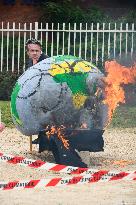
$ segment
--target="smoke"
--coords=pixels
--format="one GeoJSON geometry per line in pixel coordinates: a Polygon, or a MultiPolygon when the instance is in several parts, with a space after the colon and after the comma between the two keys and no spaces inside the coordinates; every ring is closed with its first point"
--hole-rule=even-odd
{"type": "Polygon", "coordinates": [[[136,53],[127,52],[129,53],[125,54],[127,53],[122,53],[121,56],[119,55],[114,59],[120,64],[127,67],[131,67],[134,66],[135,62],[136,64],[136,53]]]}

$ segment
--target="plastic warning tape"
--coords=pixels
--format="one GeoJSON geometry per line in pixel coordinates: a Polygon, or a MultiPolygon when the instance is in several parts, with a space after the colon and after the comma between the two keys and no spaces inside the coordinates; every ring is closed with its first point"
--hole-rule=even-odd
{"type": "Polygon", "coordinates": [[[40,160],[26,159],[28,158],[17,156],[12,156],[14,155],[0,153],[0,162],[5,162],[11,164],[15,164],[23,166],[28,167],[39,169],[42,169],[48,171],[53,171],[62,173],[73,174],[90,174],[94,173],[98,171],[97,169],[81,168],[77,167],[69,166],[58,164],[46,162],[44,162],[40,160]]]}
{"type": "Polygon", "coordinates": [[[120,173],[120,176],[109,176],[106,171],[100,171],[98,172],[90,175],[86,175],[80,176],[82,175],[72,177],[62,178],[43,179],[37,180],[26,180],[7,182],[0,182],[0,190],[11,190],[16,189],[14,190],[21,189],[28,189],[32,188],[39,189],[45,189],[48,187],[63,186],[67,185],[84,184],[88,184],[98,182],[104,182],[118,180],[136,180],[136,173],[131,174],[131,176],[126,174],[127,173],[122,172],[122,176],[120,173]]]}
{"type": "Polygon", "coordinates": [[[40,160],[33,160],[22,157],[6,154],[0,153],[0,161],[9,163],[13,164],[17,164],[30,167],[44,169],[44,170],[61,172],[71,174],[79,174],[76,176],[72,176],[65,178],[53,178],[49,179],[29,180],[23,180],[19,181],[19,180],[8,182],[3,182],[5,181],[0,182],[0,190],[27,189],[27,188],[44,189],[48,187],[60,186],[78,184],[87,184],[97,182],[104,182],[118,180],[131,180],[136,181],[136,171],[126,172],[113,172],[105,170],[99,170],[86,168],[82,168],[69,166],[61,165],[52,163],[44,162],[40,160]]]}
{"type": "Polygon", "coordinates": [[[82,176],[85,175],[97,174],[102,172],[106,173],[106,176],[113,177],[121,178],[125,176],[129,176],[128,177],[134,174],[136,174],[136,171],[124,172],[112,171],[106,170],[102,170],[86,168],[82,168],[57,164],[46,162],[44,162],[40,160],[26,159],[28,158],[17,156],[12,156],[14,155],[0,153],[0,161],[2,162],[6,162],[10,164],[15,164],[32,168],[41,169],[48,171],[53,171],[61,173],[73,174],[77,174],[82,176]]]}

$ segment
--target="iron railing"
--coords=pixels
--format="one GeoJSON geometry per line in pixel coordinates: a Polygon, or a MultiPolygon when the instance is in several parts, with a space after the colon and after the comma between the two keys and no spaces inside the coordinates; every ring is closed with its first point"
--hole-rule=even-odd
{"type": "Polygon", "coordinates": [[[132,56],[136,49],[136,32],[134,23],[130,24],[126,23],[127,24],[108,23],[98,24],[89,23],[84,24],[80,23],[79,25],[75,23],[73,24],[52,24],[44,23],[46,24],[36,22],[28,24],[27,23],[21,24],[22,23],[16,24],[16,22],[4,24],[2,21],[0,29],[0,46],[1,44],[0,53],[0,71],[15,71],[19,72],[25,70],[26,58],[25,42],[29,38],[35,38],[40,40],[43,46],[43,50],[48,56],[59,55],[72,55],[81,57],[86,60],[91,61],[98,66],[103,66],[104,61],[112,58],[121,57],[125,52],[126,56],[128,53],[132,56]]]}

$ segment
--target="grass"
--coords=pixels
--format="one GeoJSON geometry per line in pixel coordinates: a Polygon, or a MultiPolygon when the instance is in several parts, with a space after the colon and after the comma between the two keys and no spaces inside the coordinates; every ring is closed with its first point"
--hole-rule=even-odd
{"type": "Polygon", "coordinates": [[[14,127],[14,126],[11,115],[10,110],[10,102],[8,101],[0,101],[0,106],[2,117],[1,115],[2,121],[3,122],[4,122],[7,127],[14,127]]]}
{"type": "MultiPolygon", "coordinates": [[[[108,126],[113,128],[115,127],[122,128],[131,128],[136,127],[136,105],[131,106],[125,105],[121,105],[123,106],[119,106],[114,113],[111,124],[108,126]]],[[[0,106],[2,113],[2,122],[4,122],[5,123],[7,127],[14,127],[14,125],[12,121],[10,110],[10,102],[8,101],[0,101],[0,106]]]]}
{"type": "Polygon", "coordinates": [[[115,127],[130,128],[136,127],[136,105],[131,106],[129,105],[122,105],[120,106],[116,109],[116,110],[113,115],[112,121],[110,125],[110,127],[115,127]]]}
{"type": "Polygon", "coordinates": [[[116,127],[127,128],[131,128],[136,127],[136,105],[131,106],[129,105],[123,105],[119,106],[116,110],[113,115],[112,122],[111,121],[110,127],[116,127]]]}

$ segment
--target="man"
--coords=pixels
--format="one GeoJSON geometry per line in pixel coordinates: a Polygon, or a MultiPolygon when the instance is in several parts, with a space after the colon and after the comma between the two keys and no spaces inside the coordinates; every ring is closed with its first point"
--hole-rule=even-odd
{"type": "Polygon", "coordinates": [[[26,43],[26,49],[29,59],[28,59],[26,67],[28,68],[45,59],[49,57],[50,56],[45,55],[42,51],[42,47],[41,43],[37,40],[32,38],[33,39],[28,39],[26,43]]]}
{"type": "MultiPolygon", "coordinates": [[[[28,39],[26,43],[26,51],[29,58],[26,64],[26,68],[28,68],[47,58],[50,56],[45,55],[42,51],[42,46],[40,42],[36,39],[31,38],[33,39],[28,39]]],[[[45,148],[45,144],[47,147],[46,143],[47,145],[47,138],[46,140],[44,131],[39,131],[39,134],[37,139],[36,139],[31,143],[35,144],[39,144],[39,152],[43,151],[45,148]]]]}

